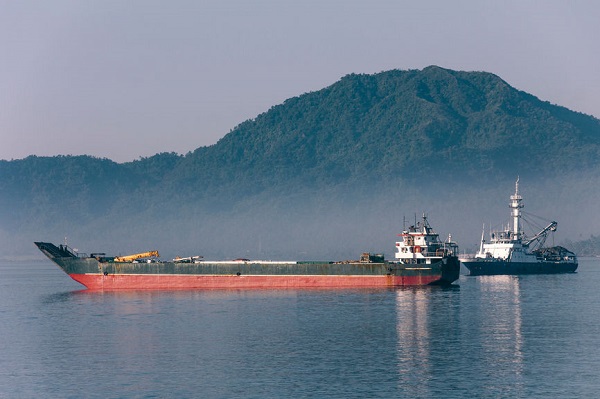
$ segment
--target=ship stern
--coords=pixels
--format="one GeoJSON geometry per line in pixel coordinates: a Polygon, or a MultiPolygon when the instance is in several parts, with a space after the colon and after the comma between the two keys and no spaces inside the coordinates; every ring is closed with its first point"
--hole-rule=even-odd
{"type": "Polygon", "coordinates": [[[442,258],[441,263],[441,275],[439,279],[431,283],[431,285],[450,285],[458,279],[460,275],[460,262],[458,257],[452,255],[442,258]]]}

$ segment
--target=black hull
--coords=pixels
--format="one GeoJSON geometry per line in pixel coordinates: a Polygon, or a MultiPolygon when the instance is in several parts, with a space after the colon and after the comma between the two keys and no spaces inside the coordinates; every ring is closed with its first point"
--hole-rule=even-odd
{"type": "Polygon", "coordinates": [[[455,256],[449,256],[444,258],[441,262],[441,278],[429,284],[432,285],[438,285],[445,286],[450,285],[460,278],[460,260],[455,256]]]}
{"type": "Polygon", "coordinates": [[[574,273],[577,269],[579,263],[569,262],[515,262],[493,261],[464,261],[463,263],[469,271],[469,276],[500,275],[515,275],[538,274],[553,274],[574,273]]]}

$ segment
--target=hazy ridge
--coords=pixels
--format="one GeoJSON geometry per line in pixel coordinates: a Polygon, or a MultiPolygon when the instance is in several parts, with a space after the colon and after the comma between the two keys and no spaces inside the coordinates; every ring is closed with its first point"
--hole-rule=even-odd
{"type": "Polygon", "coordinates": [[[210,257],[331,258],[355,257],[364,250],[383,252],[392,257],[394,236],[402,229],[403,218],[413,219],[415,213],[427,211],[435,228],[442,234],[451,232],[464,250],[475,246],[483,223],[498,223],[508,218],[507,202],[519,175],[527,211],[559,221],[558,240],[574,243],[587,240],[600,229],[600,213],[597,205],[600,164],[600,120],[551,104],[518,90],[491,73],[454,71],[432,66],[422,70],[390,71],[372,75],[348,75],[325,89],[295,97],[235,127],[214,146],[199,148],[183,156],[166,152],[125,164],[86,156],[29,157],[21,160],[0,161],[1,252],[10,256],[35,252],[32,240],[62,241],[68,235],[69,243],[85,251],[129,252],[157,248],[167,256],[197,253],[210,257]]]}

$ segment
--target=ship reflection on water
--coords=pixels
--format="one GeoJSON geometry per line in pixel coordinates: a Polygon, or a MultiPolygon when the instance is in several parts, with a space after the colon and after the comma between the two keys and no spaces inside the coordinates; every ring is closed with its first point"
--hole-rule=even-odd
{"type": "Polygon", "coordinates": [[[468,397],[473,389],[484,396],[523,395],[523,372],[524,366],[521,297],[518,277],[508,276],[485,276],[468,282],[474,284],[467,290],[462,287],[436,291],[419,289],[402,289],[396,291],[397,333],[397,371],[398,387],[410,397],[447,397],[450,392],[468,397]],[[489,384],[499,380],[507,384],[489,384]]]}
{"type": "Polygon", "coordinates": [[[432,348],[434,344],[430,328],[430,317],[429,310],[431,297],[426,290],[398,290],[396,294],[397,328],[398,340],[397,344],[398,364],[398,385],[407,392],[409,397],[427,397],[430,389],[428,382],[434,377],[432,367],[432,348]]]}
{"type": "MultiPolygon", "coordinates": [[[[507,359],[513,358],[510,363],[514,364],[514,371],[516,376],[521,376],[523,369],[523,349],[524,339],[522,329],[522,316],[520,282],[519,277],[509,276],[481,276],[478,280],[481,292],[490,298],[489,302],[484,306],[493,308],[486,311],[492,312],[485,325],[481,325],[481,335],[490,339],[483,339],[482,343],[485,349],[484,353],[492,353],[501,350],[507,359]]],[[[493,362],[493,357],[488,361],[493,362]]]]}

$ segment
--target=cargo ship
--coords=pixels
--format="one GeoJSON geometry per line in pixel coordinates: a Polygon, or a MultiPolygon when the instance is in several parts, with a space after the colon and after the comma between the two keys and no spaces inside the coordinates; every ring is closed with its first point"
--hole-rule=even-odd
{"type": "Polygon", "coordinates": [[[513,222],[512,230],[509,224],[504,230],[491,232],[489,242],[485,241],[483,232],[478,252],[473,256],[461,257],[461,261],[469,271],[469,275],[475,276],[488,275],[552,274],[561,273],[571,273],[576,271],[578,267],[577,255],[561,246],[544,247],[547,235],[557,230],[557,221],[552,221],[534,235],[528,236],[524,233],[521,224],[521,220],[525,220],[521,211],[523,198],[519,193],[519,178],[515,185],[515,193],[511,195],[509,205],[513,222]]]}
{"type": "Polygon", "coordinates": [[[363,253],[360,260],[335,262],[325,261],[267,261],[243,259],[224,261],[205,260],[200,256],[177,258],[170,261],[160,261],[158,251],[153,251],[125,256],[107,256],[103,253],[93,253],[89,255],[77,252],[65,244],[57,245],[46,242],[34,242],[39,249],[73,279],[91,290],[185,289],[234,288],[271,288],[336,287],[341,288],[410,286],[429,285],[449,285],[458,279],[460,271],[457,244],[451,241],[451,237],[445,242],[441,241],[424,216],[422,221],[398,234],[403,238],[396,243],[395,261],[386,261],[381,254],[363,253]]]}

